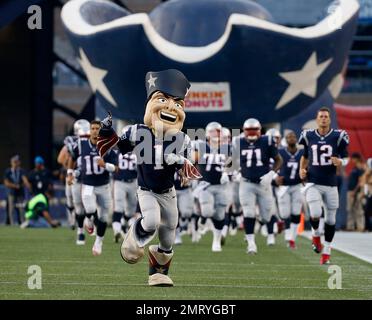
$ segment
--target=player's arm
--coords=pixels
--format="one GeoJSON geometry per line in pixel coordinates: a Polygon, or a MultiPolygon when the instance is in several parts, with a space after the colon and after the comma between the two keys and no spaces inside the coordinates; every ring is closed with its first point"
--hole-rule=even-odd
{"type": "Polygon", "coordinates": [[[7,178],[4,178],[4,184],[7,188],[12,189],[19,189],[19,185],[16,184],[12,182],[7,178]]]}
{"type": "Polygon", "coordinates": [[[68,152],[67,147],[64,145],[61,149],[59,153],[57,158],[57,162],[64,167],[66,167],[68,162],[68,159],[70,156],[68,152]]]}
{"type": "Polygon", "coordinates": [[[108,156],[107,155],[104,159],[102,158],[97,159],[97,165],[103,168],[107,171],[111,173],[117,172],[118,170],[117,161],[117,157],[115,152],[111,150],[111,151],[108,156]],[[105,160],[106,158],[106,162],[105,160]]]}
{"type": "Polygon", "coordinates": [[[67,168],[67,172],[66,181],[68,185],[72,185],[74,180],[74,170],[76,167],[76,163],[77,159],[79,156],[79,146],[77,142],[72,149],[72,152],[69,158],[68,159],[67,168]]]}
{"type": "Polygon", "coordinates": [[[345,131],[341,131],[340,136],[340,137],[337,144],[338,150],[338,155],[334,155],[330,158],[334,166],[339,167],[343,167],[347,165],[349,161],[347,148],[349,144],[349,139],[348,135],[345,131]]]}
{"type": "Polygon", "coordinates": [[[279,153],[272,159],[274,159],[274,163],[273,168],[272,170],[276,172],[280,169],[283,163],[283,160],[279,153]]]}
{"type": "Polygon", "coordinates": [[[72,185],[74,180],[74,176],[73,176],[75,165],[76,167],[76,162],[71,156],[68,160],[67,168],[67,172],[66,181],[68,185],[72,185]]]}
{"type": "Polygon", "coordinates": [[[300,161],[299,175],[301,180],[305,180],[307,176],[307,171],[309,163],[309,159],[308,161],[309,155],[309,145],[307,137],[307,132],[306,130],[302,132],[299,139],[299,144],[303,145],[304,149],[303,148],[304,151],[300,161]]]}
{"type": "Polygon", "coordinates": [[[307,176],[307,170],[309,162],[308,158],[303,155],[300,160],[300,164],[299,175],[302,180],[304,180],[307,176]]]}
{"type": "Polygon", "coordinates": [[[28,179],[26,175],[27,174],[23,174],[21,178],[22,178],[22,181],[24,185],[30,192],[32,191],[32,187],[31,184],[28,179]]]}

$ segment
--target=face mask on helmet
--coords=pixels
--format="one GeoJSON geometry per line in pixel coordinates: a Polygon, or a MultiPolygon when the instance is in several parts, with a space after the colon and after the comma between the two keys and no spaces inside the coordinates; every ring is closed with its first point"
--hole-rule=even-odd
{"type": "Polygon", "coordinates": [[[252,140],[253,141],[258,139],[261,135],[261,129],[259,128],[245,128],[244,131],[245,136],[248,140],[252,140]]]}
{"type": "Polygon", "coordinates": [[[253,118],[249,118],[251,119],[246,120],[243,126],[244,131],[244,135],[248,140],[253,141],[257,140],[261,135],[261,125],[259,121],[253,118]]]}

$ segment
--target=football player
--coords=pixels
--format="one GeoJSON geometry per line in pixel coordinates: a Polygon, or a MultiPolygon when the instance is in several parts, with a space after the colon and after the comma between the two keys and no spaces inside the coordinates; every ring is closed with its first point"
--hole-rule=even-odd
{"type": "Polygon", "coordinates": [[[207,125],[205,130],[206,134],[206,141],[200,140],[195,149],[193,160],[197,163],[203,177],[201,183],[205,182],[207,187],[202,190],[199,195],[199,200],[202,218],[211,218],[214,226],[213,233],[212,252],[221,252],[221,234],[225,219],[225,214],[228,202],[228,197],[226,188],[229,181],[228,174],[223,172],[226,161],[230,154],[230,144],[221,144],[220,140],[222,127],[218,122],[212,122],[207,125]]]}
{"type": "MultiPolygon", "coordinates": [[[[88,121],[84,119],[80,119],[74,122],[73,129],[75,135],[65,137],[64,141],[64,145],[61,149],[59,153],[57,158],[57,162],[62,165],[63,169],[67,170],[68,162],[71,157],[74,144],[75,144],[80,137],[89,137],[90,129],[90,125],[88,121]]],[[[73,187],[67,183],[67,176],[66,179],[65,188],[66,202],[66,206],[68,217],[68,221],[71,228],[74,229],[76,221],[75,217],[76,209],[73,199],[73,187]]]]}
{"type": "MultiPolygon", "coordinates": [[[[114,238],[116,243],[123,237],[123,232],[126,233],[129,225],[129,220],[136,214],[137,200],[136,196],[137,182],[137,178],[136,155],[131,152],[124,154],[117,152],[118,162],[118,170],[114,175],[114,183],[113,187],[114,191],[114,209],[112,221],[112,225],[114,234],[114,238]]],[[[127,129],[128,130],[130,126],[126,126],[121,130],[123,135],[127,129]]]]}
{"type": "Polygon", "coordinates": [[[175,232],[178,222],[178,214],[176,192],[174,186],[174,175],[176,170],[182,170],[183,183],[189,178],[199,178],[198,172],[187,158],[190,157],[190,138],[181,131],[185,117],[185,97],[190,87],[190,83],[180,71],[172,69],[156,72],[147,72],[145,80],[147,94],[146,109],[143,124],[132,125],[120,139],[113,131],[110,116],[103,120],[99,143],[100,154],[103,155],[116,144],[123,155],[132,150],[137,158],[138,185],[137,194],[142,216],[132,224],[122,243],[121,250],[122,259],[128,263],[137,263],[144,255],[144,248],[158,233],[159,244],[149,246],[149,274],[148,285],[153,286],[173,286],[173,282],[168,275],[169,268],[173,255],[173,246],[175,238],[175,232]]]}
{"type": "MultiPolygon", "coordinates": [[[[244,132],[244,136],[234,140],[232,146],[233,164],[237,161],[241,171],[241,176],[239,192],[240,202],[243,210],[246,239],[248,243],[247,254],[257,254],[257,247],[255,240],[254,230],[256,219],[256,203],[259,207],[259,213],[263,222],[268,223],[271,219],[272,214],[273,198],[271,188],[271,183],[276,171],[280,168],[282,161],[275,142],[270,136],[261,136],[261,124],[257,119],[251,118],[245,121],[243,125],[244,132]],[[270,159],[274,159],[274,165],[270,168],[270,159]]],[[[274,237],[272,229],[267,238],[274,237]]]]}
{"type": "Polygon", "coordinates": [[[310,212],[310,221],[312,228],[312,243],[313,249],[317,254],[322,252],[320,264],[330,264],[331,245],[335,232],[336,214],[339,204],[339,198],[336,173],[338,167],[347,165],[348,161],[348,154],[347,149],[349,142],[349,138],[347,132],[343,130],[335,130],[331,128],[331,114],[329,108],[323,107],[318,110],[316,118],[317,129],[302,131],[299,143],[304,145],[304,153],[300,161],[300,178],[308,180],[303,190],[310,212]],[[322,247],[319,231],[319,219],[322,214],[322,199],[325,207],[324,232],[325,241],[322,247]]]}
{"type": "MultiPolygon", "coordinates": [[[[223,228],[221,232],[222,237],[221,238],[221,244],[223,245],[225,242],[229,228],[230,228],[230,234],[234,236],[237,232],[236,213],[235,215],[234,199],[233,190],[237,183],[239,184],[237,175],[240,173],[234,172],[229,172],[228,174],[229,178],[229,182],[227,184],[226,193],[228,198],[227,203],[228,203],[226,208],[225,219],[223,228]]],[[[231,149],[231,133],[229,129],[225,127],[222,127],[221,134],[221,145],[230,145],[231,149]]]]}
{"type": "MultiPolygon", "coordinates": [[[[73,184],[74,179],[73,172],[77,159],[80,158],[81,164],[81,179],[82,185],[81,192],[83,205],[86,213],[85,216],[88,218],[89,228],[93,230],[93,219],[96,212],[98,217],[97,224],[97,235],[92,250],[94,256],[99,256],[102,252],[103,241],[107,225],[107,219],[112,206],[112,201],[110,183],[110,173],[117,171],[117,155],[111,150],[103,159],[99,156],[97,148],[97,140],[99,131],[101,126],[99,121],[93,120],[90,124],[90,139],[80,140],[74,147],[72,157],[69,162],[69,166],[67,179],[69,184],[73,184]]],[[[77,215],[78,227],[78,240],[84,242],[83,224],[85,215],[77,215]]]]}
{"type": "MultiPolygon", "coordinates": [[[[268,234],[272,234],[271,230],[273,230],[275,235],[276,229],[275,231],[275,227],[277,227],[277,232],[280,233],[284,228],[284,221],[281,220],[279,216],[278,201],[275,190],[276,189],[275,182],[275,181],[272,182],[272,186],[273,200],[274,198],[272,209],[272,216],[270,221],[267,225],[268,234]]],[[[281,134],[279,130],[275,128],[270,128],[266,133],[265,135],[270,136],[268,137],[274,141],[279,149],[280,145],[281,139],[281,134]]],[[[267,244],[270,245],[274,245],[275,243],[275,237],[271,236],[267,238],[267,244]]],[[[273,167],[274,163],[274,159],[270,159],[271,167],[273,167]]]]}
{"type": "Polygon", "coordinates": [[[292,249],[296,248],[295,244],[302,205],[301,184],[301,180],[299,176],[299,168],[300,160],[303,154],[303,149],[299,149],[297,146],[297,139],[296,135],[293,131],[289,131],[285,136],[286,143],[287,147],[278,150],[283,160],[283,164],[275,181],[279,187],[276,190],[276,195],[278,200],[278,204],[280,216],[285,222],[285,239],[288,243],[288,246],[292,249]]]}

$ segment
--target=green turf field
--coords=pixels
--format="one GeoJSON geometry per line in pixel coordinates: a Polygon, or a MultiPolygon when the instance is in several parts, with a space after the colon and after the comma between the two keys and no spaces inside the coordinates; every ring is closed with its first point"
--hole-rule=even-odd
{"type": "Polygon", "coordinates": [[[241,233],[234,237],[229,237],[222,253],[212,253],[210,249],[212,234],[208,233],[199,244],[192,244],[188,237],[184,235],[184,244],[176,247],[170,273],[175,284],[174,288],[151,288],[147,286],[147,258],[136,265],[128,265],[122,261],[119,252],[119,245],[112,242],[112,230],[109,228],[105,241],[103,254],[99,257],[93,257],[91,253],[93,238],[89,237],[86,245],[81,247],[75,245],[75,232],[65,228],[54,230],[23,230],[16,228],[0,227],[0,299],[372,299],[372,265],[333,250],[332,262],[342,267],[342,290],[330,290],[327,285],[329,276],[326,266],[319,266],[319,256],[311,251],[309,241],[299,237],[299,250],[291,251],[284,246],[283,235],[278,236],[276,247],[266,247],[265,239],[259,236],[257,240],[259,255],[249,257],[245,252],[246,247],[241,233]],[[35,264],[42,268],[42,290],[31,290],[27,288],[28,267],[35,264]]]}

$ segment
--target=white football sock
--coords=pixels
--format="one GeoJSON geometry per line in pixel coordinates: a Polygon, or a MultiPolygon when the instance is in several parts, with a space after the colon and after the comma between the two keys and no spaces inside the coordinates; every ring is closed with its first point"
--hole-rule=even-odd
{"type": "Polygon", "coordinates": [[[298,226],[299,224],[292,223],[291,222],[290,227],[291,240],[296,241],[298,226]]]}
{"type": "Polygon", "coordinates": [[[77,233],[78,235],[83,234],[84,234],[84,228],[77,228],[77,233]]]}
{"type": "Polygon", "coordinates": [[[121,223],[119,222],[113,222],[112,225],[113,230],[114,234],[117,234],[121,232],[121,223]]]}
{"type": "Polygon", "coordinates": [[[96,236],[95,243],[96,244],[102,244],[104,237],[96,236]]]}
{"type": "Polygon", "coordinates": [[[320,235],[324,233],[324,222],[325,224],[324,218],[320,218],[319,221],[319,229],[318,227],[319,235],[320,235]]]}
{"type": "Polygon", "coordinates": [[[224,225],[222,230],[221,233],[223,237],[226,237],[227,235],[228,230],[228,226],[226,225],[224,225]]]}
{"type": "Polygon", "coordinates": [[[246,234],[246,239],[249,245],[250,244],[252,243],[255,244],[255,235],[253,234],[246,234]]]}
{"type": "Polygon", "coordinates": [[[312,230],[312,236],[317,237],[321,236],[320,235],[319,228],[315,230],[316,229],[311,228],[312,230]]]}
{"type": "Polygon", "coordinates": [[[327,254],[330,255],[331,253],[331,242],[324,241],[323,254],[327,254]]]}
{"type": "Polygon", "coordinates": [[[285,229],[285,240],[287,241],[291,240],[292,236],[291,238],[291,229],[289,228],[287,229],[285,229]]]}

